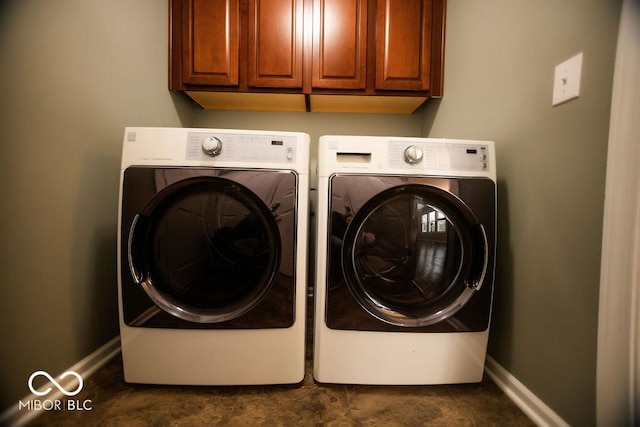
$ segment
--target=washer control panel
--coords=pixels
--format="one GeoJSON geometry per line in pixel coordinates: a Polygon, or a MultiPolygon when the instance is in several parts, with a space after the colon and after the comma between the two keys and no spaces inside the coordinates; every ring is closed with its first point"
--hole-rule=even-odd
{"type": "Polygon", "coordinates": [[[460,143],[428,141],[413,141],[391,140],[388,145],[388,167],[395,169],[422,169],[456,171],[483,171],[490,170],[489,147],[481,143],[460,143]]]}
{"type": "Polygon", "coordinates": [[[216,159],[221,161],[260,162],[290,164],[296,162],[296,148],[297,138],[292,135],[285,135],[279,136],[273,135],[239,134],[201,132],[188,132],[187,137],[185,160],[199,160],[203,161],[216,159]]]}

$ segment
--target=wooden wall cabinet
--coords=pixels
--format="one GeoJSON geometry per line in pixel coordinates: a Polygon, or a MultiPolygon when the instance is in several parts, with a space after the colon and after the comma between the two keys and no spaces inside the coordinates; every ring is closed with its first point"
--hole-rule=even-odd
{"type": "Polygon", "coordinates": [[[302,111],[412,112],[428,98],[442,96],[445,0],[170,0],[170,89],[185,92],[204,108],[219,109],[248,109],[302,111]]]}
{"type": "MultiPolygon", "coordinates": [[[[249,0],[248,15],[248,87],[285,88],[302,88],[303,78],[303,35],[304,9],[303,0],[249,0]]],[[[191,0],[195,1],[207,1],[205,0],[191,0]]]]}
{"type": "Polygon", "coordinates": [[[376,89],[387,89],[424,91],[430,89],[432,17],[432,0],[378,0],[376,29],[379,35],[376,39],[376,89]]]}
{"type": "Polygon", "coordinates": [[[367,51],[367,25],[368,21],[367,10],[368,0],[313,0],[312,76],[312,88],[337,89],[366,89],[367,51]]]}
{"type": "Polygon", "coordinates": [[[171,65],[175,77],[181,76],[180,82],[171,82],[185,85],[220,86],[237,86],[239,82],[239,59],[240,55],[239,46],[240,21],[239,0],[193,0],[185,4],[184,10],[180,10],[181,23],[176,23],[181,30],[175,33],[173,37],[180,37],[179,44],[177,39],[173,39],[172,51],[178,56],[171,65]],[[181,49],[175,49],[176,43],[181,49]],[[176,66],[181,70],[173,70],[176,66]]]}

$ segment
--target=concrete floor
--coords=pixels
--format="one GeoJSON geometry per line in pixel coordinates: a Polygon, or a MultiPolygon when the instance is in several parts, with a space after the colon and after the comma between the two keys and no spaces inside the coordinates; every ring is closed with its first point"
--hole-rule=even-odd
{"type": "Polygon", "coordinates": [[[307,375],[302,384],[290,386],[196,387],[188,386],[159,386],[128,384],[124,382],[121,358],[118,356],[85,381],[84,390],[73,398],[83,402],[89,398],[91,411],[49,411],[32,421],[29,426],[187,426],[214,425],[237,426],[441,426],[533,426],[532,421],[485,375],[483,382],[476,384],[424,386],[379,386],[321,385],[313,382],[311,361],[307,361],[307,375]]]}

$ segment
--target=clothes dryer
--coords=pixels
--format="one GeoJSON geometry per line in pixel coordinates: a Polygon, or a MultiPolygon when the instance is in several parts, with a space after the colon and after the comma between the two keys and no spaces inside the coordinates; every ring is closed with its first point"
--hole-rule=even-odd
{"type": "Polygon", "coordinates": [[[122,152],[118,247],[118,286],[120,327],[125,381],[134,383],[224,385],[298,383],[304,378],[309,136],[302,133],[209,129],[157,128],[126,128],[122,152]]]}
{"type": "Polygon", "coordinates": [[[489,329],[494,278],[496,226],[496,164],[493,142],[396,137],[322,136],[319,143],[318,168],[317,256],[314,335],[314,377],[318,382],[368,384],[431,384],[478,382],[482,379],[489,329]]]}

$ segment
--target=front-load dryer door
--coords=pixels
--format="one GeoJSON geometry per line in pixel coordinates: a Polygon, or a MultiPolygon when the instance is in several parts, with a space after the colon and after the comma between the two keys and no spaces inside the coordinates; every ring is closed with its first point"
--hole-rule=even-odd
{"type": "Polygon", "coordinates": [[[475,179],[335,176],[331,180],[332,203],[330,255],[333,271],[330,278],[327,317],[328,326],[336,329],[413,330],[428,327],[432,330],[455,331],[485,330],[488,324],[493,273],[494,222],[495,186],[492,181],[475,179]]]}
{"type": "MultiPolygon", "coordinates": [[[[175,319],[197,324],[228,324],[244,317],[250,319],[240,326],[244,328],[290,326],[293,320],[292,233],[295,204],[295,177],[294,173],[242,171],[225,172],[203,169],[173,169],[129,168],[125,173],[125,189],[130,189],[126,199],[128,219],[122,232],[123,252],[127,255],[121,272],[126,278],[122,304],[132,306],[131,297],[142,290],[162,313],[152,309],[153,317],[175,319]],[[143,187],[153,182],[154,190],[143,197],[133,189],[143,187]],[[139,209],[131,209],[134,196],[138,196],[139,209]]],[[[132,325],[141,320],[131,308],[125,315],[132,325]]]]}

